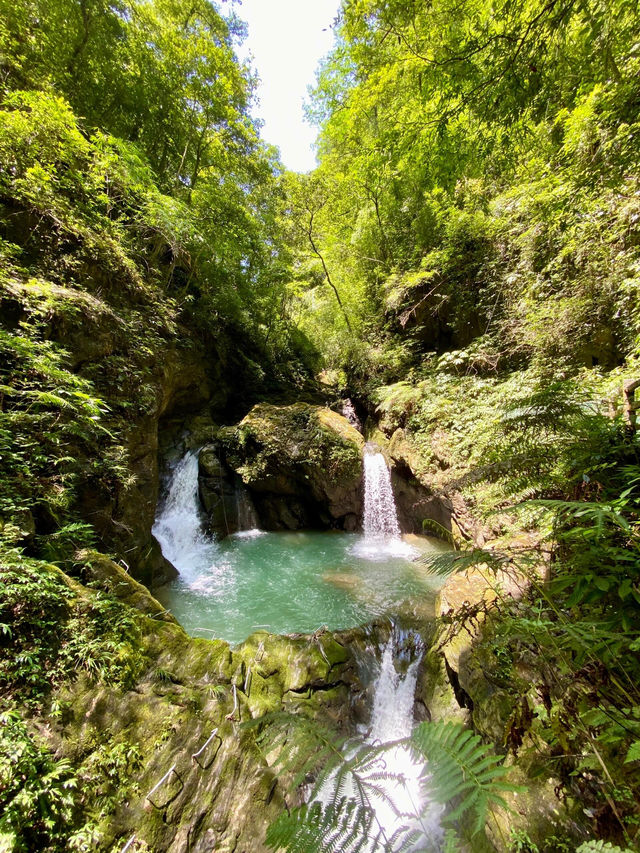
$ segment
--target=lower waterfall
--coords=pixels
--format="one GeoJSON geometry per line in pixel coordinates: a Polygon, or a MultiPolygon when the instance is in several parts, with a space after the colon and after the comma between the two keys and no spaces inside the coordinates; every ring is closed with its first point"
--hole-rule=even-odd
{"type": "MultiPolygon", "coordinates": [[[[383,799],[375,803],[376,815],[388,839],[405,823],[421,835],[413,849],[439,851],[442,834],[440,825],[441,805],[429,801],[422,776],[424,769],[423,763],[416,760],[406,746],[395,746],[384,754],[385,771],[398,776],[397,780],[385,782],[385,793],[395,806],[383,799]],[[408,820],[399,818],[397,812],[415,816],[408,820]]],[[[402,636],[396,628],[384,650],[380,670],[375,686],[371,724],[368,741],[374,744],[389,743],[409,736],[413,727],[413,708],[418,672],[422,656],[422,647],[403,675],[396,668],[397,650],[402,644],[402,636]]]]}
{"type": "MultiPolygon", "coordinates": [[[[403,850],[437,853],[441,848],[443,836],[440,820],[444,806],[430,800],[424,762],[416,759],[407,746],[395,744],[362,773],[361,779],[368,792],[368,802],[375,814],[374,830],[379,836],[379,841],[372,839],[366,849],[368,853],[403,850]],[[415,833],[415,843],[406,846],[409,833],[415,833]]],[[[423,654],[423,643],[417,634],[403,632],[395,626],[392,634],[383,651],[379,672],[375,681],[370,727],[364,741],[373,746],[395,743],[410,736],[414,724],[413,709],[419,667],[423,654]],[[405,672],[401,672],[396,665],[406,663],[407,654],[410,660],[405,672]]],[[[358,799],[362,788],[356,789],[355,782],[349,781],[341,794],[358,799]]],[[[319,800],[327,804],[331,801],[333,789],[330,779],[319,795],[319,800]]],[[[350,853],[349,846],[340,853],[350,853]]]]}

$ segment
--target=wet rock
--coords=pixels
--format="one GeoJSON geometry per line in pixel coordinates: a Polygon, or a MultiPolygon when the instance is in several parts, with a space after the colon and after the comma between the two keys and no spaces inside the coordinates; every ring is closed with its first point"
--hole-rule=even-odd
{"type": "Polygon", "coordinates": [[[452,524],[453,508],[449,498],[432,490],[423,461],[410,440],[402,429],[398,429],[394,433],[388,445],[387,453],[390,459],[392,482],[400,527],[403,531],[416,533],[435,532],[440,529],[451,532],[452,524]]]}
{"type": "Polygon", "coordinates": [[[240,530],[239,517],[238,484],[239,478],[221,460],[220,446],[211,444],[202,448],[199,454],[198,461],[199,468],[198,483],[200,500],[207,516],[209,530],[220,537],[226,536],[240,530]]]}

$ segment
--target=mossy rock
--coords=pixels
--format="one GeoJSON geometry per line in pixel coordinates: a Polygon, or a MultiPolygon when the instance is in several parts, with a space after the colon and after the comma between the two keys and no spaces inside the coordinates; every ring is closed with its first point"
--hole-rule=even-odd
{"type": "Polygon", "coordinates": [[[83,571],[92,585],[112,594],[118,599],[152,617],[177,624],[174,618],[151,594],[147,588],[133,578],[119,565],[106,556],[96,551],[82,551],[79,556],[83,564],[83,571]]]}
{"type": "Polygon", "coordinates": [[[257,404],[238,425],[220,430],[218,436],[227,465],[239,475],[253,498],[262,525],[268,529],[283,529],[340,527],[354,530],[361,513],[362,452],[364,444],[362,436],[343,416],[324,407],[301,403],[287,406],[257,404]]]}

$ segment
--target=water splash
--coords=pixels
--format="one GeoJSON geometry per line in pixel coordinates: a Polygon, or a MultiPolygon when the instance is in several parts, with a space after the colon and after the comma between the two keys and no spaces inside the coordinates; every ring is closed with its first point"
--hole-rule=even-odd
{"type": "Polygon", "coordinates": [[[198,493],[198,453],[190,450],[175,467],[171,477],[168,494],[155,520],[152,531],[161,546],[163,555],[177,568],[183,580],[188,583],[196,583],[201,574],[212,567],[219,552],[215,540],[205,534],[202,523],[198,493]]]}

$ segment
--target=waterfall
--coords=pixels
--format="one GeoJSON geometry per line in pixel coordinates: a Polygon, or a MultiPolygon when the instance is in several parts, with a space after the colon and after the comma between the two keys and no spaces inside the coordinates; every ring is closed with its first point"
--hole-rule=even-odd
{"type": "MultiPolygon", "coordinates": [[[[387,840],[402,829],[417,832],[417,841],[408,850],[436,852],[440,850],[443,836],[440,820],[444,807],[430,800],[425,782],[424,762],[415,759],[410,750],[401,744],[384,751],[380,758],[360,773],[368,796],[369,805],[375,810],[375,821],[387,840]],[[380,774],[390,774],[390,778],[385,778],[380,774]],[[381,789],[378,795],[373,788],[381,789]]],[[[418,672],[424,649],[421,639],[412,632],[404,634],[395,627],[384,649],[379,671],[375,681],[371,725],[365,742],[375,746],[407,738],[411,733],[413,726],[413,709],[418,672]],[[404,672],[399,671],[397,665],[409,654],[409,664],[404,672]]],[[[372,841],[366,849],[368,853],[378,853],[383,850],[402,849],[402,838],[398,836],[397,847],[388,848],[372,841]]],[[[326,805],[331,799],[332,785],[330,779],[318,797],[326,805]]],[[[358,799],[358,792],[353,782],[348,782],[342,794],[358,799]]]]}
{"type": "Polygon", "coordinates": [[[364,520],[363,525],[365,537],[369,539],[388,536],[399,538],[400,533],[390,475],[384,456],[379,452],[373,452],[370,448],[366,448],[363,460],[365,493],[364,498],[364,520]]]}
{"type": "Polygon", "coordinates": [[[259,530],[259,523],[256,511],[250,496],[245,487],[240,482],[236,486],[237,532],[233,535],[237,538],[252,538],[263,535],[264,531],[259,530]]]}
{"type": "MultiPolygon", "coordinates": [[[[384,650],[379,673],[375,685],[370,733],[367,740],[373,744],[389,743],[409,736],[413,727],[413,709],[418,672],[424,648],[418,635],[409,634],[405,636],[395,627],[392,635],[384,650]],[[404,651],[404,639],[409,639],[412,648],[417,645],[418,649],[404,674],[397,670],[396,665],[404,651]]],[[[379,798],[374,801],[377,819],[388,839],[403,825],[416,830],[421,836],[411,849],[422,850],[439,850],[442,837],[440,818],[443,806],[429,801],[423,778],[424,764],[420,761],[416,761],[410,750],[403,746],[397,746],[384,753],[384,769],[398,778],[384,782],[385,798],[379,798]],[[399,817],[397,813],[416,816],[411,818],[399,817]]]]}
{"type": "Polygon", "coordinates": [[[384,455],[375,450],[375,445],[367,444],[365,448],[363,460],[364,472],[364,496],[363,539],[354,546],[352,553],[356,556],[371,560],[382,560],[392,557],[401,557],[410,558],[417,554],[417,550],[402,540],[397,515],[390,474],[384,455]]]}
{"type": "Polygon", "coordinates": [[[155,520],[152,531],[161,546],[163,555],[175,566],[186,581],[195,581],[200,573],[211,566],[218,551],[215,541],[206,535],[202,526],[198,493],[198,453],[190,450],[175,467],[172,473],[167,496],[155,520]]]}

